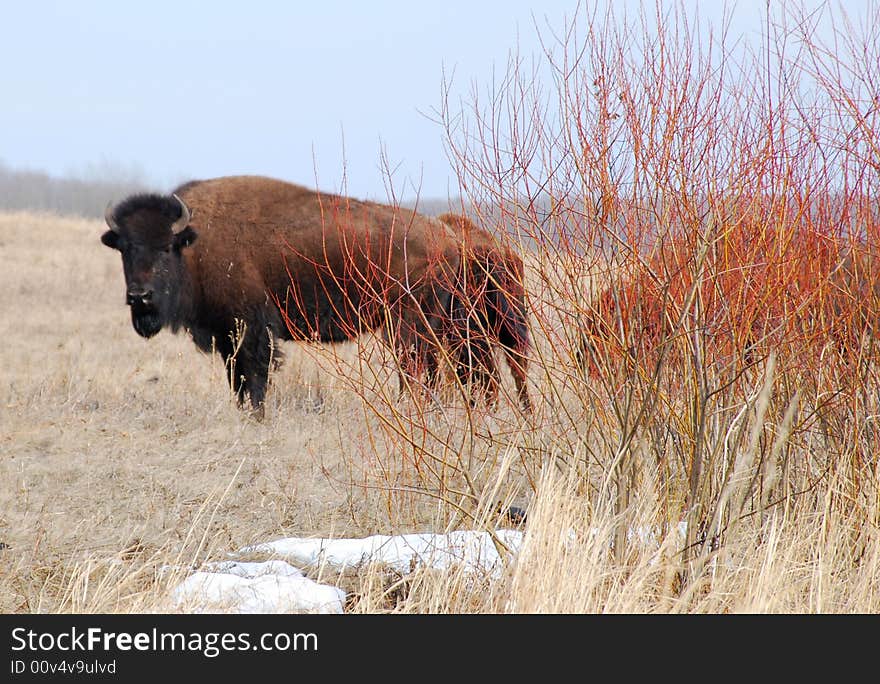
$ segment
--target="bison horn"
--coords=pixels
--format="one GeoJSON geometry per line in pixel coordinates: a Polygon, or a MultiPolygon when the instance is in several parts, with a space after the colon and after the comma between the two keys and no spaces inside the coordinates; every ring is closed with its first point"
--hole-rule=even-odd
{"type": "Polygon", "coordinates": [[[172,233],[178,233],[187,227],[192,217],[192,212],[183,200],[175,194],[171,196],[180,204],[181,212],[180,218],[171,225],[172,233]]]}
{"type": "Polygon", "coordinates": [[[119,231],[119,227],[115,220],[114,213],[114,207],[111,201],[106,207],[104,215],[105,221],[109,227],[112,231],[118,233],[119,231]]]}

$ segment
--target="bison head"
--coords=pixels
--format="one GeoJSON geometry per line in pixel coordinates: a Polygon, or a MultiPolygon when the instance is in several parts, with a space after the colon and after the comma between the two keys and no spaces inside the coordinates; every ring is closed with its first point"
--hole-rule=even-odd
{"type": "Polygon", "coordinates": [[[105,219],[110,229],[102,235],[101,242],[121,252],[126,286],[126,299],[131,311],[133,326],[137,333],[146,338],[152,337],[166,324],[175,324],[180,314],[181,289],[186,286],[186,270],[181,251],[194,242],[198,234],[188,225],[193,213],[176,194],[169,197],[157,195],[136,195],[113,207],[109,205],[105,213],[105,219]]]}

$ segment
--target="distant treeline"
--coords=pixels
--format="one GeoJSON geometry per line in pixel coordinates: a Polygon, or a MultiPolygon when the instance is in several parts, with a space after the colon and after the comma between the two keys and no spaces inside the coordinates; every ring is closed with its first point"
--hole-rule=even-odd
{"type": "MultiPolygon", "coordinates": [[[[85,170],[81,177],[60,177],[37,171],[12,169],[0,161],[0,211],[30,210],[35,211],[46,211],[89,218],[101,218],[109,202],[117,202],[135,192],[170,192],[171,187],[156,187],[142,180],[143,174],[134,169],[127,169],[110,164],[85,170]]],[[[578,237],[582,236],[584,217],[574,213],[551,215],[549,201],[543,197],[528,202],[537,214],[533,216],[524,211],[503,213],[496,208],[477,211],[461,198],[442,199],[436,198],[423,198],[402,200],[401,205],[415,209],[421,214],[435,216],[449,211],[467,214],[493,232],[505,230],[514,235],[521,244],[534,244],[537,239],[566,242],[572,250],[579,251],[578,237]]]]}
{"type": "MultiPolygon", "coordinates": [[[[83,178],[54,176],[39,171],[11,169],[0,160],[0,211],[31,210],[86,217],[102,217],[109,202],[116,202],[132,193],[150,191],[168,191],[168,188],[157,188],[140,179],[138,173],[109,166],[96,171],[87,172],[83,178]]],[[[445,199],[422,199],[402,202],[406,206],[417,206],[419,213],[435,215],[448,211],[457,204],[445,199]]]]}
{"type": "Polygon", "coordinates": [[[84,179],[69,177],[57,177],[38,171],[10,169],[0,161],[0,210],[39,210],[86,217],[101,217],[108,203],[120,199],[133,192],[145,191],[148,185],[124,171],[114,174],[109,169],[99,177],[84,179]],[[115,174],[120,180],[112,179],[115,174]]]}

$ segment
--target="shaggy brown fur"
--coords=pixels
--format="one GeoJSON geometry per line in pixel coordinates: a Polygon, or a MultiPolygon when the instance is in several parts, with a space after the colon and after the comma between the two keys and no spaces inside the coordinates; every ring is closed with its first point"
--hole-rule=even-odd
{"type": "Polygon", "coordinates": [[[468,217],[447,212],[437,218],[454,230],[462,248],[461,266],[444,335],[451,348],[451,354],[460,380],[485,393],[488,403],[493,404],[497,397],[500,376],[494,358],[494,346],[501,345],[515,382],[520,403],[526,412],[532,410],[526,380],[530,344],[523,281],[523,260],[510,249],[502,245],[487,231],[477,226],[468,217]]]}
{"type": "Polygon", "coordinates": [[[437,363],[432,345],[441,333],[450,298],[450,284],[459,270],[459,249],[451,231],[434,220],[404,209],[317,192],[285,182],[262,177],[239,176],[186,183],[174,192],[193,213],[186,227],[180,228],[185,209],[174,196],[138,195],[124,201],[108,214],[109,229],[101,241],[121,251],[134,328],[148,338],[165,326],[187,329],[202,350],[218,349],[228,366],[230,383],[241,404],[248,393],[256,414],[261,418],[274,338],[339,342],[380,327],[400,354],[402,372],[417,377],[437,363]]]}

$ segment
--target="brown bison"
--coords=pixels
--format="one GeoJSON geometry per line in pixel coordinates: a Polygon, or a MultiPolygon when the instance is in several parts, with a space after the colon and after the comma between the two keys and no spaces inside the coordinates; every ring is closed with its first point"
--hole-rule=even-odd
{"type": "Polygon", "coordinates": [[[532,411],[526,381],[530,342],[523,284],[523,260],[510,249],[502,245],[488,232],[478,227],[468,217],[446,212],[437,218],[453,229],[462,249],[459,275],[453,292],[449,315],[445,322],[444,339],[449,346],[450,355],[462,384],[471,386],[473,390],[484,393],[489,404],[493,404],[498,396],[499,374],[494,359],[494,347],[500,344],[514,380],[520,403],[526,412],[532,411]]]}
{"type": "Polygon", "coordinates": [[[460,249],[451,231],[441,223],[408,210],[317,192],[275,179],[242,176],[190,182],[176,189],[172,195],[141,194],[132,196],[105,212],[109,229],[101,238],[104,244],[121,252],[133,328],[145,339],[165,328],[187,330],[200,350],[217,349],[227,365],[229,382],[241,406],[247,394],[256,416],[261,418],[275,339],[340,342],[380,328],[399,353],[402,372],[416,377],[436,366],[438,352],[432,345],[442,337],[451,301],[451,284],[459,272],[460,249]]]}

